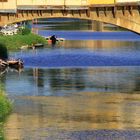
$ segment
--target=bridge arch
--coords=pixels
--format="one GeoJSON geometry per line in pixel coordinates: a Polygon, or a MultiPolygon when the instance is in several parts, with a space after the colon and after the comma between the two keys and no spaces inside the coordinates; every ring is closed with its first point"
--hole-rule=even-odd
{"type": "Polygon", "coordinates": [[[60,9],[54,10],[27,10],[21,11],[23,10],[18,10],[16,14],[2,14],[0,20],[0,25],[2,26],[6,24],[9,24],[24,21],[42,18],[75,18],[80,19],[93,20],[107,23],[119,26],[134,32],[139,33],[140,33],[140,16],[139,9],[136,8],[138,7],[134,7],[133,10],[123,10],[123,8],[122,7],[117,9],[113,7],[109,7],[107,11],[104,7],[92,7],[88,9],[73,10],[69,9],[70,10],[58,10],[60,9]]]}

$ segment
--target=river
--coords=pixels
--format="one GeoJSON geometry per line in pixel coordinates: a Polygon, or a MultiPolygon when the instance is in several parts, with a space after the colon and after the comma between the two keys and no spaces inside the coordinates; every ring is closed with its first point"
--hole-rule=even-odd
{"type": "Polygon", "coordinates": [[[9,97],[13,102],[13,111],[6,121],[4,129],[5,139],[8,140],[85,140],[120,140],[125,139],[132,140],[136,140],[140,139],[140,54],[140,36],[134,33],[128,31],[116,32],[92,32],[85,21],[82,26],[78,21],[66,21],[60,24],[60,23],[50,21],[43,24],[33,25],[34,31],[43,36],[48,36],[54,34],[67,40],[64,41],[57,44],[53,47],[49,44],[42,49],[12,52],[9,54],[13,57],[24,59],[25,67],[22,72],[18,72],[11,70],[1,76],[1,80],[5,86],[5,89],[9,97]],[[80,26],[75,27],[74,24],[80,26]],[[71,29],[69,25],[73,25],[71,29]]]}

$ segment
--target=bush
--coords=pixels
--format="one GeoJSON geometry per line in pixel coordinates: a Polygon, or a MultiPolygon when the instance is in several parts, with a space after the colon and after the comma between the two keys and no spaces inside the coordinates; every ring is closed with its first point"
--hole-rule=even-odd
{"type": "Polygon", "coordinates": [[[22,27],[20,28],[19,29],[19,34],[23,35],[27,35],[31,33],[31,29],[30,29],[26,27],[22,27]]]}
{"type": "Polygon", "coordinates": [[[7,59],[8,58],[8,54],[7,49],[4,44],[0,44],[0,59],[7,59]]]}
{"type": "Polygon", "coordinates": [[[4,136],[3,127],[0,123],[0,140],[5,140],[4,136]]]}
{"type": "Polygon", "coordinates": [[[9,113],[10,113],[11,109],[11,104],[7,97],[3,94],[5,93],[0,93],[0,122],[4,121],[4,120],[9,113]]]}
{"type": "Polygon", "coordinates": [[[46,39],[45,38],[35,34],[31,33],[27,35],[21,35],[21,33],[18,33],[18,34],[11,36],[0,36],[0,42],[1,42],[6,46],[8,50],[14,50],[18,49],[22,46],[27,45],[31,45],[37,43],[47,44],[48,43],[46,39]]]}
{"type": "Polygon", "coordinates": [[[22,31],[22,35],[26,35],[30,34],[31,30],[30,29],[25,27],[22,31]]]}

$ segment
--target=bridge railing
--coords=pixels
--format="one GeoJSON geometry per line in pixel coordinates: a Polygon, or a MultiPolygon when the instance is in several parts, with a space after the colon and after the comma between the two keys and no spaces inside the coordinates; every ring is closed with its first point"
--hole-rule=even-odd
{"type": "Polygon", "coordinates": [[[17,10],[46,10],[53,9],[71,9],[75,10],[80,9],[88,9],[90,7],[99,6],[97,7],[107,6],[112,5],[110,6],[124,5],[139,4],[140,0],[1,0],[0,3],[0,13],[16,13],[17,10]]]}
{"type": "Polygon", "coordinates": [[[10,1],[6,0],[2,0],[4,1],[0,2],[0,13],[16,13],[17,7],[17,0],[8,0],[10,1]]]}
{"type": "Polygon", "coordinates": [[[17,8],[20,9],[25,9],[23,10],[29,9],[27,10],[32,9],[47,9],[45,10],[50,9],[65,9],[72,8],[74,9],[82,7],[85,8],[83,7],[88,7],[89,3],[88,4],[88,0],[42,0],[40,3],[40,0],[19,0],[21,1],[17,1],[17,8]]]}

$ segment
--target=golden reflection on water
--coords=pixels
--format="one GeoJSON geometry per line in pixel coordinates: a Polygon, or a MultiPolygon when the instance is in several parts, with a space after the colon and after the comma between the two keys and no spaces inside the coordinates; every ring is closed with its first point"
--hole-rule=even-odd
{"type": "Polygon", "coordinates": [[[15,97],[18,101],[15,105],[14,112],[10,116],[7,121],[5,125],[5,134],[6,140],[12,140],[19,139],[17,140],[26,139],[32,139],[44,137],[58,133],[63,130],[68,131],[76,131],[102,129],[133,129],[140,130],[140,108],[139,110],[140,104],[140,94],[108,93],[79,92],[74,96],[66,96],[60,97],[50,96],[46,97],[42,96],[29,96],[15,97]],[[20,105],[17,103],[20,102],[20,105]]]}
{"type": "MultiPolygon", "coordinates": [[[[29,93],[31,88],[35,88],[38,94],[32,93],[30,95],[44,95],[43,91],[44,92],[48,90],[44,88],[47,86],[52,90],[60,92],[64,90],[68,90],[72,93],[67,94],[67,93],[62,96],[15,96],[14,99],[15,100],[13,113],[8,118],[4,128],[5,130],[5,136],[6,140],[38,140],[42,138],[46,138],[47,136],[54,135],[62,131],[76,131],[110,129],[119,129],[123,130],[130,129],[140,130],[140,106],[139,83],[139,73],[137,69],[133,71],[123,68],[124,69],[117,68],[113,69],[109,68],[101,68],[74,71],[67,69],[45,70],[41,70],[34,68],[19,76],[21,79],[14,74],[8,75],[9,80],[7,80],[8,84],[15,83],[15,87],[11,86],[10,91],[15,88],[18,88],[17,94],[19,94],[22,87],[26,85],[29,91],[29,93]],[[88,92],[80,92],[73,93],[73,90],[76,89],[75,84],[78,88],[78,91],[82,91],[83,88],[88,90],[88,88],[93,90],[94,88],[98,87],[104,90],[102,93],[88,92]],[[112,89],[111,91],[115,93],[103,93],[108,89],[112,89]],[[125,93],[117,93],[117,91],[127,92],[125,93]],[[41,86],[45,90],[39,90],[41,86]],[[17,85],[19,81],[19,88],[17,85]],[[32,85],[29,87],[27,85],[32,85]]],[[[66,49],[74,47],[77,48],[85,47],[88,49],[110,50],[114,48],[116,49],[120,47],[121,49],[127,47],[133,50],[133,46],[137,46],[135,42],[103,41],[69,41],[63,42],[66,49]]],[[[62,95],[59,92],[58,95],[62,95]]]]}
{"type": "Polygon", "coordinates": [[[133,48],[139,46],[139,42],[125,41],[118,41],[112,40],[114,41],[108,40],[74,40],[70,41],[72,40],[67,40],[65,41],[61,43],[60,42],[60,46],[63,46],[63,44],[65,48],[84,48],[92,50],[92,49],[94,50],[98,49],[97,50],[99,49],[100,50],[104,49],[102,50],[107,50],[111,51],[110,50],[115,48],[115,49],[119,48],[123,49],[123,48],[127,47],[128,50],[128,48],[135,49],[133,48]]]}

